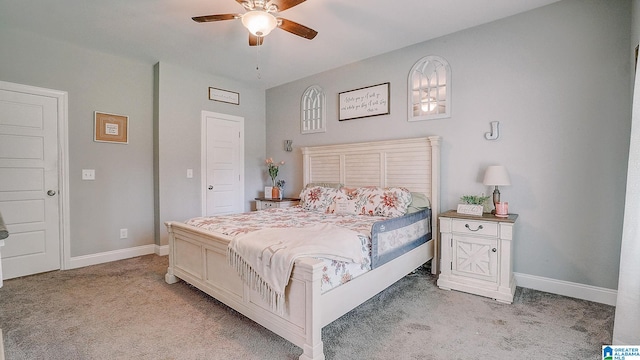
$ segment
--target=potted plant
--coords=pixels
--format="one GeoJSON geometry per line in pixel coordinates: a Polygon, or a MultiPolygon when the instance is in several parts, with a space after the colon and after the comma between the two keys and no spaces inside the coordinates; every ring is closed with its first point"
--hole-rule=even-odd
{"type": "Polygon", "coordinates": [[[483,214],[484,206],[486,202],[491,196],[477,195],[464,195],[459,199],[462,203],[458,205],[457,210],[458,213],[481,216],[483,214]]]}
{"type": "Polygon", "coordinates": [[[272,183],[272,187],[265,187],[265,198],[270,199],[281,199],[280,193],[280,189],[277,184],[277,178],[279,170],[279,166],[283,165],[286,163],[283,161],[278,162],[280,163],[274,162],[272,158],[266,158],[265,162],[268,168],[268,173],[271,179],[272,183]]]}

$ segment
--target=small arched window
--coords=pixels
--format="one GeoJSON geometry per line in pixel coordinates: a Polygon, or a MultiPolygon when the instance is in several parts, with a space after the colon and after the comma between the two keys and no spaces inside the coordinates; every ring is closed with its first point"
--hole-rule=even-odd
{"type": "Polygon", "coordinates": [[[412,68],[409,74],[408,83],[408,121],[415,121],[436,119],[450,117],[451,109],[451,72],[449,64],[444,58],[437,56],[426,56],[419,60],[412,68]]]}
{"type": "Polygon", "coordinates": [[[301,133],[305,134],[322,132],[326,132],[326,97],[322,88],[316,85],[313,85],[306,89],[302,96],[301,103],[301,133]]]}

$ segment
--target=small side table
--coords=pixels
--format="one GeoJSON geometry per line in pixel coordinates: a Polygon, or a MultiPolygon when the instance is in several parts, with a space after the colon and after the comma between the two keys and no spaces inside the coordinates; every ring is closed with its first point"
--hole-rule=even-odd
{"type": "Polygon", "coordinates": [[[440,272],[437,284],[440,288],[448,290],[452,289],[489,297],[501,302],[512,303],[516,285],[512,269],[512,251],[513,227],[518,217],[518,214],[509,214],[507,218],[497,217],[490,213],[486,213],[481,216],[475,216],[460,214],[453,209],[439,215],[439,220],[441,239],[441,255],[440,272]]]}
{"type": "Polygon", "coordinates": [[[299,204],[300,198],[294,198],[272,199],[268,199],[261,197],[255,198],[256,202],[256,210],[262,210],[270,208],[284,208],[294,206],[299,204]]]}

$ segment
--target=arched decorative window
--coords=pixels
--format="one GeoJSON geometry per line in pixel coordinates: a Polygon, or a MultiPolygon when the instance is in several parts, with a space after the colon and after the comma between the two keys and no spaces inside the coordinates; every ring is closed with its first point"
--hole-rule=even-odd
{"type": "Polygon", "coordinates": [[[326,97],[322,88],[316,85],[313,85],[306,89],[302,96],[301,105],[301,133],[303,134],[323,132],[326,132],[326,97]]]}
{"type": "Polygon", "coordinates": [[[450,117],[451,109],[451,72],[449,64],[444,58],[437,56],[426,56],[419,60],[412,68],[409,74],[408,83],[408,121],[415,121],[436,119],[450,117]]]}

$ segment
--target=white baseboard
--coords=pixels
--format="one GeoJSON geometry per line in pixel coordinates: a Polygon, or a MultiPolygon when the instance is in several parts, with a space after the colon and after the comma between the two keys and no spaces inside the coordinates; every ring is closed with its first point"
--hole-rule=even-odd
{"type": "Polygon", "coordinates": [[[146,245],[130,248],[117,250],[95,254],[72,257],[70,260],[68,269],[73,269],[87,266],[94,265],[141,256],[151,254],[168,255],[168,246],[158,246],[154,244],[146,245]]]}
{"type": "Polygon", "coordinates": [[[0,360],[4,360],[5,359],[4,354],[4,349],[3,338],[2,331],[0,328],[0,360]]]}
{"type": "Polygon", "coordinates": [[[517,286],[561,295],[615,306],[617,297],[617,290],[598,287],[576,283],[548,278],[519,273],[514,273],[517,286]]]}
{"type": "Polygon", "coordinates": [[[161,256],[165,256],[169,255],[169,245],[165,245],[161,246],[159,245],[155,245],[155,254],[161,256]]]}

